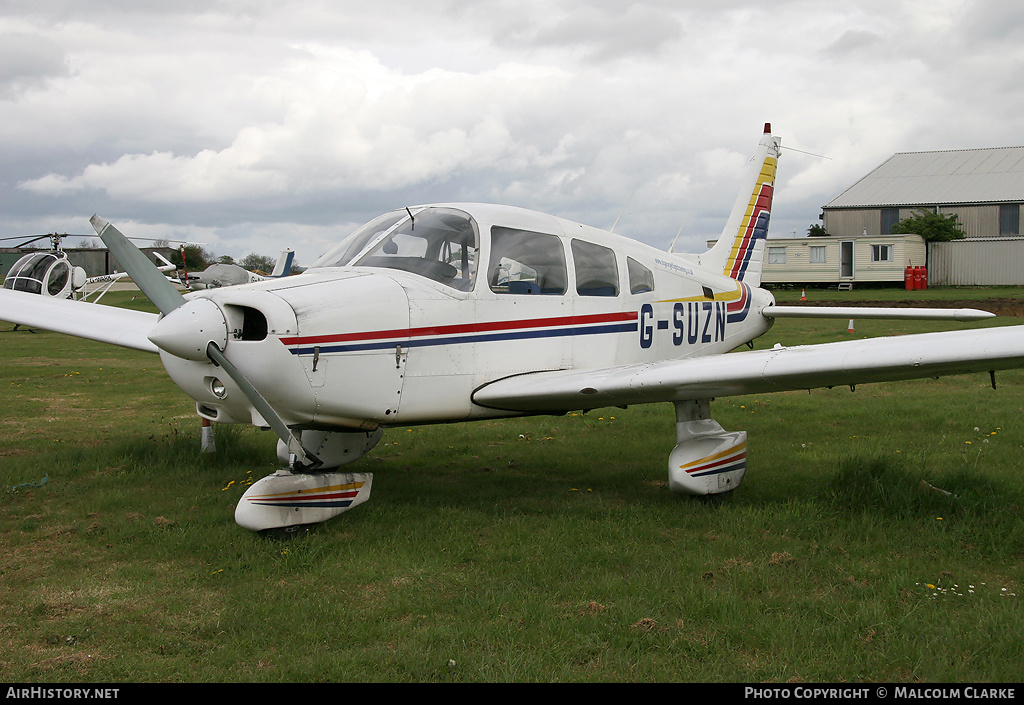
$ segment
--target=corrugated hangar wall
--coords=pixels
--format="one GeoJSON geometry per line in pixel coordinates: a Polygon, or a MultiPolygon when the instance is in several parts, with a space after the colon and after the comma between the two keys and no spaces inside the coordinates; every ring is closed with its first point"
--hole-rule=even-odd
{"type": "MultiPolygon", "coordinates": [[[[65,248],[68,258],[73,265],[82,267],[90,277],[108,274],[123,270],[119,263],[110,254],[108,250],[99,248],[65,248]]],[[[13,264],[25,254],[50,251],[44,248],[32,249],[3,248],[0,252],[0,283],[13,264]]],[[[152,253],[158,252],[168,259],[175,254],[175,249],[168,247],[147,247],[142,249],[152,261],[157,262],[152,253]]]]}
{"type": "Polygon", "coordinates": [[[1024,238],[993,238],[989,239],[969,239],[946,242],[928,243],[928,285],[939,286],[1006,285],[1024,285],[1024,238]]]}

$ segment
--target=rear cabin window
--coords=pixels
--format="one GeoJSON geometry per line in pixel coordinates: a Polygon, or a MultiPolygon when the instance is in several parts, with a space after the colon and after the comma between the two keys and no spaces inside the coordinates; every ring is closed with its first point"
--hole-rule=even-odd
{"type": "Polygon", "coordinates": [[[561,295],[567,291],[567,271],[563,245],[560,239],[553,235],[504,227],[496,226],[491,229],[491,251],[488,272],[488,281],[491,289],[498,294],[538,294],[561,295]]]}
{"type": "Polygon", "coordinates": [[[635,260],[627,257],[627,268],[631,294],[638,294],[653,291],[654,287],[654,280],[653,273],[646,267],[635,260]]]}
{"type": "Polygon", "coordinates": [[[615,254],[611,249],[591,243],[574,239],[571,244],[575,269],[577,293],[582,296],[617,296],[619,291],[618,276],[615,254]]]}

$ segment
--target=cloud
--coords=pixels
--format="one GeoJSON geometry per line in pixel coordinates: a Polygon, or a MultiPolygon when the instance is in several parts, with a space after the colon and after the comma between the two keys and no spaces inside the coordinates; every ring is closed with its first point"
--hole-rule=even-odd
{"type": "MultiPolygon", "coordinates": [[[[630,200],[617,230],[666,247],[686,219],[683,247],[699,248],[731,207],[742,168],[768,120],[786,145],[832,158],[827,160],[783,149],[773,226],[778,232],[801,231],[817,217],[819,207],[895,151],[1019,144],[1023,103],[1022,11],[993,2],[862,0],[827,5],[800,0],[773,3],[646,0],[632,2],[553,0],[381,0],[375,3],[180,1],[83,5],[67,0],[5,3],[0,12],[0,35],[19,39],[0,45],[0,126],[0,147],[5,155],[0,222],[9,233],[50,231],[79,211],[83,220],[95,211],[148,228],[199,232],[232,256],[246,255],[254,233],[319,242],[391,208],[430,201],[473,200],[509,202],[608,228],[630,200]]],[[[299,253],[307,263],[319,252],[299,253]]]]}
{"type": "Polygon", "coordinates": [[[68,75],[68,62],[66,54],[57,43],[37,34],[12,32],[0,34],[0,97],[10,99],[17,93],[36,87],[42,87],[51,78],[68,75]]]}
{"type": "Polygon", "coordinates": [[[634,3],[624,8],[620,5],[602,6],[598,3],[568,6],[555,4],[547,4],[547,12],[539,16],[525,16],[502,32],[495,34],[496,43],[508,46],[531,46],[579,52],[588,61],[604,62],[630,56],[657,55],[663,47],[683,37],[682,23],[679,17],[666,8],[634,3]]]}
{"type": "Polygon", "coordinates": [[[853,55],[867,56],[872,52],[884,51],[885,43],[882,37],[875,32],[864,30],[848,30],[823,50],[823,54],[836,58],[847,58],[853,55]]]}
{"type": "Polygon", "coordinates": [[[309,45],[304,60],[290,62],[274,75],[262,77],[252,85],[281,117],[251,125],[240,125],[232,143],[220,149],[203,149],[189,156],[161,150],[123,155],[112,161],[89,164],[76,175],[49,174],[22,182],[20,187],[33,193],[57,196],[76,191],[101,190],[111,197],[156,202],[206,202],[336,190],[399,189],[414,184],[455,178],[461,173],[498,168],[550,167],[558,158],[521,143],[520,126],[553,100],[564,78],[561,72],[513,64],[503,65],[475,76],[433,69],[411,76],[388,70],[367,54],[309,45]]]}

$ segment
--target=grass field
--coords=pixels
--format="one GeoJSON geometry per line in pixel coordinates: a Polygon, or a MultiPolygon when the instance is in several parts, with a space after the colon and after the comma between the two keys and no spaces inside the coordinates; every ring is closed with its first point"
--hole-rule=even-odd
{"type": "MultiPolygon", "coordinates": [[[[1000,373],[993,391],[987,375],[722,399],[711,404],[715,417],[726,429],[749,431],[749,469],[742,487],[728,496],[702,499],[676,496],[667,491],[667,457],[675,441],[670,404],[593,411],[588,414],[388,430],[376,450],[352,469],[375,472],[372,500],[295,542],[272,541],[237,528],[231,513],[248,480],[274,471],[274,436],[250,428],[217,427],[217,455],[199,454],[199,424],[190,401],[170,383],[155,356],[0,324],[0,498],[0,680],[11,682],[497,681],[912,682],[1021,681],[1024,475],[1024,372],[1000,373]]],[[[845,322],[779,321],[759,345],[806,343],[960,325],[863,321],[851,335],[845,322]]],[[[937,299],[983,298],[986,292],[932,290],[937,299]]]]}

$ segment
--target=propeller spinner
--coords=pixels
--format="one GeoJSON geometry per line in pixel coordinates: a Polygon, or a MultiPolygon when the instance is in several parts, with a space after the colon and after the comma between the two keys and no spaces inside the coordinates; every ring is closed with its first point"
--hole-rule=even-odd
{"type": "Polygon", "coordinates": [[[172,355],[193,360],[209,360],[223,369],[295,457],[296,468],[310,470],[322,465],[320,459],[305,449],[280,416],[253,385],[230,360],[225,354],[228,333],[227,324],[219,307],[211,301],[203,299],[186,300],[141,251],[128,241],[126,237],[106,220],[95,214],[90,220],[98,235],[139,287],[163,315],[148,337],[156,346],[172,355]]]}

